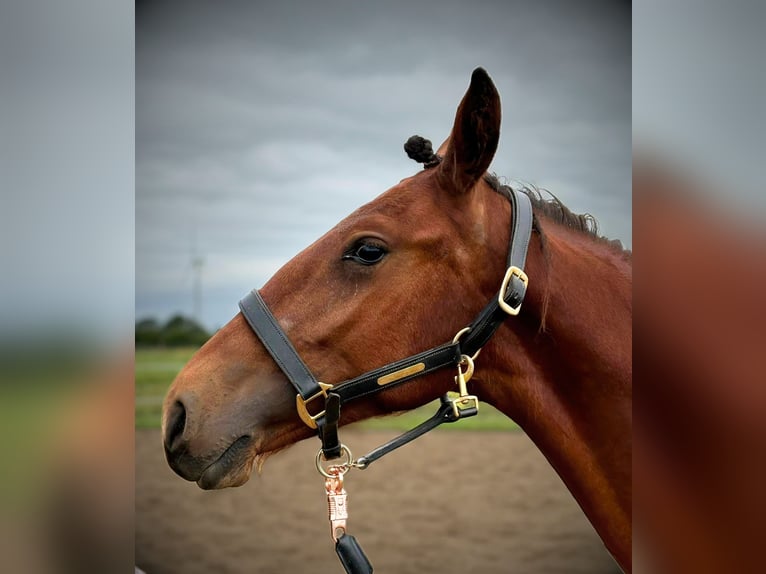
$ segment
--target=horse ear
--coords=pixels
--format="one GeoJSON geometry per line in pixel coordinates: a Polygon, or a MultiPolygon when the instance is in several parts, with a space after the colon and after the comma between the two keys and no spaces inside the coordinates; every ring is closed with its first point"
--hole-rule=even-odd
{"type": "Polygon", "coordinates": [[[441,147],[447,146],[439,170],[439,177],[451,192],[461,194],[470,191],[487,170],[495,154],[499,140],[501,117],[500,97],[490,77],[482,67],[473,70],[470,85],[457,110],[454,126],[448,140],[441,147]]]}

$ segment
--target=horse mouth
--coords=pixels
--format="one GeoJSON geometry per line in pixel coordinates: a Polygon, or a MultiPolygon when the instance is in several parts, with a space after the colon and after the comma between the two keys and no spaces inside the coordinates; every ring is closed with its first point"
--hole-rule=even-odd
{"type": "Polygon", "coordinates": [[[240,486],[249,480],[254,458],[245,456],[252,445],[252,436],[242,436],[235,441],[222,453],[218,459],[205,468],[196,482],[201,489],[208,490],[240,486]]]}

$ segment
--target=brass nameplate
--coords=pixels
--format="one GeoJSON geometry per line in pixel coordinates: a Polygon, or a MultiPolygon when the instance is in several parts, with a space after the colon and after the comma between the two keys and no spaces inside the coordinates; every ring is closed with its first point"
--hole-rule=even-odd
{"type": "Polygon", "coordinates": [[[425,370],[425,364],[421,362],[378,378],[377,384],[382,386],[420,372],[425,370]]]}

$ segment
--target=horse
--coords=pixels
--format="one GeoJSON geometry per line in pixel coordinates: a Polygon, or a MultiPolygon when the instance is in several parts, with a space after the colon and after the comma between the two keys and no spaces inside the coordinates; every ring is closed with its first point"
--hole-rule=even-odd
{"type": "MultiPolygon", "coordinates": [[[[507,199],[507,188],[488,172],[500,139],[501,97],[487,72],[477,67],[458,107],[450,135],[434,154],[429,142],[411,156],[425,166],[353,213],[282,267],[258,292],[310,371],[330,385],[452,339],[497,293],[504,276],[512,221],[519,217],[507,199]]],[[[532,230],[525,269],[529,284],[521,313],[504,323],[483,347],[468,385],[479,400],[491,404],[520,425],[558,473],[621,568],[631,571],[632,256],[617,243],[599,236],[590,216],[573,214],[562,202],[530,188],[523,190],[532,204],[532,230]]],[[[166,458],[175,473],[207,490],[242,485],[268,455],[317,433],[296,414],[296,396],[285,375],[240,312],[199,350],[173,381],[163,404],[162,432],[166,458]]],[[[341,425],[420,407],[453,389],[454,376],[438,371],[425,373],[415,384],[393,386],[343,406],[341,425]]]]}

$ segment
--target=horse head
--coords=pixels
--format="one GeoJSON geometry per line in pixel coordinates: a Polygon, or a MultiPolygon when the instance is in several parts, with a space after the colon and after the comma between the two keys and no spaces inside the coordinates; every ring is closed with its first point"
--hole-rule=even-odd
{"type": "MultiPolygon", "coordinates": [[[[403,180],[370,203],[357,210],[280,269],[259,291],[302,358],[321,381],[334,383],[447,340],[481,308],[502,279],[507,246],[509,209],[504,198],[492,192],[482,178],[493,159],[500,133],[500,98],[487,72],[478,68],[458,109],[450,137],[441,149],[444,158],[436,165],[403,180]],[[495,212],[505,213],[505,217],[490,216],[495,212]]],[[[238,485],[247,480],[255,459],[313,434],[296,415],[294,391],[240,314],[223,327],[186,365],[169,390],[163,410],[163,433],[168,461],[177,473],[207,489],[238,485]]],[[[453,384],[452,377],[430,375],[421,384],[376,395],[344,408],[342,424],[386,413],[411,409],[431,401],[453,384]]]]}

